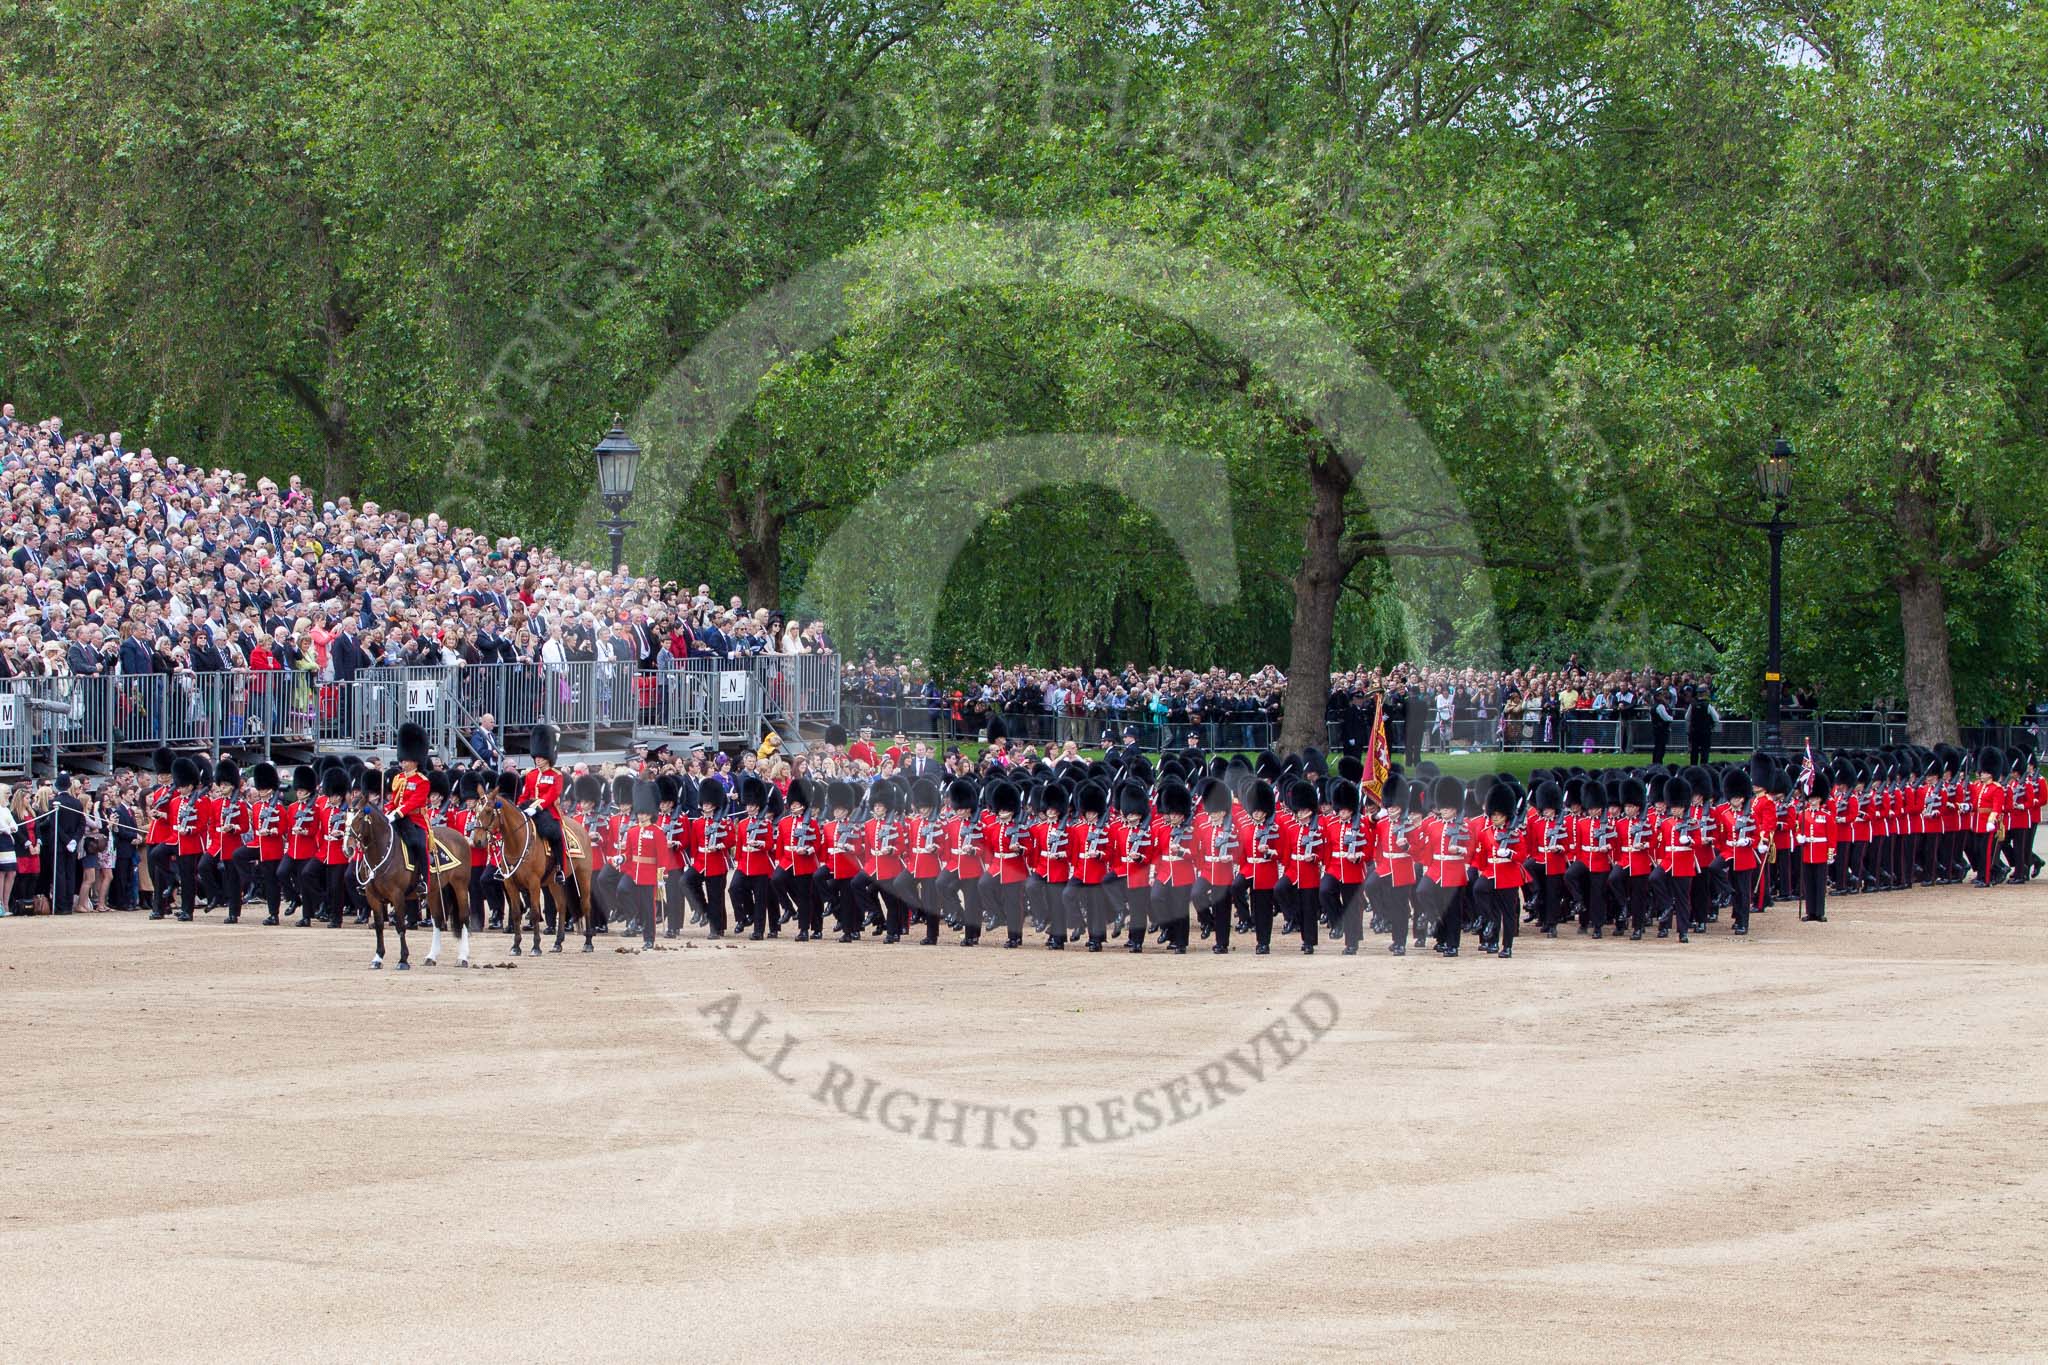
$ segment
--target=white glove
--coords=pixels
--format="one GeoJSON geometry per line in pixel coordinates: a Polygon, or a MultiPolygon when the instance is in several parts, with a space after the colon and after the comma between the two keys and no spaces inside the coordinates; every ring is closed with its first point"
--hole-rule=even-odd
{"type": "Polygon", "coordinates": [[[529,817],[537,816],[541,809],[540,803],[536,801],[528,804],[522,808],[529,817]]]}

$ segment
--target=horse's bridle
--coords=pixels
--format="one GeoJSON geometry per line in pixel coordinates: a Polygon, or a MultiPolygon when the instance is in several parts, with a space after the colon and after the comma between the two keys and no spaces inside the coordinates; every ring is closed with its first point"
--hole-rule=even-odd
{"type": "MultiPolygon", "coordinates": [[[[351,864],[358,887],[367,890],[391,860],[399,843],[395,827],[388,829],[387,848],[374,866],[369,866],[366,848],[357,853],[351,864]]],[[[351,819],[344,831],[344,848],[354,841],[353,830],[355,819],[351,819]]],[[[366,806],[354,818],[366,816],[375,808],[366,806]]]]}
{"type": "Polygon", "coordinates": [[[495,808],[493,824],[494,830],[499,836],[496,863],[501,879],[516,880],[516,875],[523,867],[539,840],[538,831],[529,817],[526,823],[527,837],[517,858],[512,860],[509,867],[506,860],[504,811],[509,803],[501,799],[495,808]]]}

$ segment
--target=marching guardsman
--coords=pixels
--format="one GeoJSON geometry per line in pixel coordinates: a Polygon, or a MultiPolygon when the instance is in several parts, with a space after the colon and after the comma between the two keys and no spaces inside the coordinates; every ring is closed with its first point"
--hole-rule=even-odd
{"type": "Polygon", "coordinates": [[[653,947],[658,909],[658,899],[666,870],[668,838],[654,821],[659,812],[660,794],[655,782],[638,781],[631,788],[631,823],[620,836],[618,844],[627,891],[626,905],[642,926],[643,947],[653,947]]]}
{"type": "Polygon", "coordinates": [[[339,928],[344,924],[347,910],[347,857],[345,839],[352,782],[346,763],[334,763],[320,776],[320,795],[315,802],[316,852],[319,903],[324,905],[330,927],[339,928]]]}
{"type": "Polygon", "coordinates": [[[1804,793],[1803,804],[1794,821],[1803,903],[1802,921],[1826,922],[1825,905],[1829,866],[1836,854],[1837,831],[1832,811],[1828,808],[1829,781],[1824,771],[1816,770],[1810,788],[1804,793]]]}
{"type": "Polygon", "coordinates": [[[1525,821],[1518,829],[1514,825],[1518,794],[1507,781],[1496,781],[1485,794],[1485,817],[1474,829],[1471,846],[1471,866],[1477,878],[1473,888],[1482,908],[1482,923],[1491,920],[1494,931],[1490,937],[1482,932],[1482,948],[1504,960],[1513,956],[1513,943],[1522,913],[1523,888],[1531,883],[1530,863],[1534,849],[1534,822],[1525,821]]]}
{"type": "Polygon", "coordinates": [[[1036,797],[1037,818],[1030,826],[1027,837],[1029,877],[1026,891],[1032,905],[1040,911],[1048,937],[1047,948],[1063,951],[1070,936],[1065,887],[1072,871],[1066,817],[1068,799],[1066,789],[1057,782],[1047,781],[1036,797]]]}
{"type": "Polygon", "coordinates": [[[1075,794],[1074,802],[1078,818],[1069,831],[1070,875],[1065,888],[1068,925],[1087,924],[1088,952],[1102,952],[1112,914],[1108,830],[1105,820],[1109,804],[1109,793],[1095,780],[1085,782],[1075,794]]]}
{"type": "Polygon", "coordinates": [[[1187,785],[1171,778],[1160,785],[1156,797],[1157,812],[1153,817],[1147,841],[1150,919],[1163,929],[1168,947],[1176,954],[1185,954],[1188,946],[1191,899],[1197,875],[1192,823],[1193,797],[1187,785]]]}
{"type": "Polygon", "coordinates": [[[1392,935],[1388,951],[1392,956],[1405,956],[1413,924],[1418,941],[1424,932],[1417,901],[1419,866],[1411,845],[1412,834],[1427,812],[1425,786],[1394,773],[1382,785],[1380,808],[1374,815],[1371,839],[1372,867],[1365,887],[1375,920],[1392,935]]]}
{"type": "Polygon", "coordinates": [[[252,879],[267,908],[264,925],[277,925],[280,921],[282,886],[280,870],[285,854],[284,806],[279,793],[280,777],[274,764],[259,761],[251,767],[250,782],[255,796],[249,807],[249,839],[234,856],[238,883],[246,886],[252,879]]]}
{"type": "Polygon", "coordinates": [[[593,841],[592,897],[594,905],[604,907],[608,923],[616,912],[622,912],[631,896],[624,867],[623,836],[632,819],[632,803],[636,780],[629,774],[614,775],[611,788],[611,809],[602,821],[587,826],[593,841]]]}
{"type": "Polygon", "coordinates": [[[1246,792],[1245,809],[1237,815],[1235,835],[1238,849],[1238,873],[1247,887],[1257,955],[1269,954],[1277,891],[1281,870],[1278,844],[1277,795],[1269,780],[1256,777],[1246,792]]]}
{"type": "Polygon", "coordinates": [[[1011,950],[1022,946],[1025,911],[1025,888],[1028,875],[1028,828],[1022,817],[1022,793],[1012,782],[998,779],[986,790],[978,840],[986,852],[987,874],[984,886],[985,906],[991,922],[1000,919],[1006,931],[1003,947],[1011,950]]]}
{"type": "Polygon", "coordinates": [[[1727,773],[1723,789],[1726,802],[1716,813],[1716,845],[1728,870],[1732,887],[1731,909],[1734,935],[1747,936],[1750,915],[1757,906],[1762,858],[1762,839],[1766,836],[1752,808],[1754,787],[1747,773],[1738,768],[1727,773]]]}
{"type": "Polygon", "coordinates": [[[987,915],[982,886],[984,867],[981,823],[975,812],[978,795],[974,783],[962,778],[950,783],[947,790],[948,811],[940,828],[941,865],[936,887],[941,909],[957,906],[963,928],[963,946],[978,945],[987,915]]]}
{"type": "Polygon", "coordinates": [[[1364,926],[1365,882],[1371,868],[1375,823],[1372,798],[1347,776],[1334,781],[1329,792],[1330,812],[1320,817],[1319,841],[1321,865],[1316,897],[1323,920],[1345,940],[1344,955],[1356,955],[1364,926]]]}
{"type": "Polygon", "coordinates": [[[1607,890],[1612,868],[1611,851],[1615,824],[1609,813],[1607,787],[1599,781],[1587,780],[1579,789],[1580,814],[1568,817],[1569,829],[1566,839],[1569,855],[1565,879],[1571,895],[1579,907],[1578,933],[1603,937],[1609,914],[1607,890]]]}
{"type": "Polygon", "coordinates": [[[399,771],[389,780],[384,809],[393,826],[394,832],[407,852],[414,875],[409,899],[416,899],[419,906],[427,909],[430,880],[427,820],[432,791],[425,770],[431,761],[427,734],[419,725],[407,721],[399,726],[396,739],[399,771]]]}
{"type": "Polygon", "coordinates": [[[567,880],[567,864],[559,805],[565,786],[564,777],[555,766],[557,754],[557,734],[554,726],[545,723],[534,726],[529,738],[529,753],[535,764],[521,779],[519,803],[550,850],[555,881],[565,884],[567,880]]]}
{"type": "Polygon", "coordinates": [[[1999,866],[1998,848],[2008,831],[2011,817],[2010,794],[2004,784],[2004,754],[1999,748],[1988,746],[1981,750],[1977,762],[1978,776],[1969,789],[1967,797],[1969,824],[1964,852],[1975,873],[1972,884],[1981,888],[1992,886],[2005,878],[1999,866]]]}
{"type": "Polygon", "coordinates": [[[150,876],[152,901],[149,919],[160,920],[168,915],[178,878],[177,862],[178,840],[175,824],[176,803],[180,790],[177,761],[168,748],[160,747],[153,758],[158,781],[145,800],[147,816],[145,857],[150,876]]]}
{"type": "Polygon", "coordinates": [[[283,852],[277,866],[276,875],[283,893],[289,896],[297,912],[296,926],[308,928],[313,903],[307,894],[306,875],[310,867],[317,866],[314,809],[318,778],[313,766],[301,764],[293,769],[290,800],[281,807],[279,818],[283,852]]]}
{"type": "Polygon", "coordinates": [[[1543,780],[1534,787],[1529,800],[1535,811],[1526,822],[1530,848],[1529,870],[1533,875],[1528,884],[1536,903],[1539,930],[1545,937],[1556,938],[1570,858],[1570,823],[1561,813],[1562,791],[1554,780],[1543,780]]]}
{"type": "Polygon", "coordinates": [[[817,880],[821,862],[820,826],[812,812],[812,784],[802,777],[791,780],[785,796],[785,812],[774,826],[771,893],[779,901],[787,901],[798,926],[794,941],[807,942],[823,938],[821,902],[817,880]]]}
{"type": "Polygon", "coordinates": [[[735,932],[744,927],[750,929],[749,938],[779,937],[778,909],[772,883],[774,822],[767,811],[770,790],[765,782],[751,774],[742,774],[739,780],[740,815],[734,829],[734,875],[730,886],[735,932]]]}
{"type": "Polygon", "coordinates": [[[1203,937],[1215,936],[1212,953],[1227,955],[1232,928],[1231,903],[1237,877],[1237,849],[1233,794],[1222,778],[1211,776],[1201,790],[1200,809],[1195,818],[1194,847],[1198,883],[1193,897],[1203,937]]]}
{"type": "Polygon", "coordinates": [[[1104,821],[1109,854],[1108,875],[1103,884],[1112,934],[1120,918],[1127,930],[1126,951],[1142,952],[1151,906],[1149,849],[1152,811],[1150,797],[1133,772],[1131,779],[1116,783],[1104,821]]]}
{"type": "Polygon", "coordinates": [[[243,811],[239,796],[241,777],[238,765],[224,758],[214,768],[211,791],[196,801],[201,842],[197,878],[210,907],[224,903],[230,907],[225,923],[238,923],[242,897],[239,873],[232,860],[242,843],[243,811]]]}
{"type": "Polygon", "coordinates": [[[2011,815],[2005,857],[2010,879],[2017,884],[2032,880],[2041,861],[2034,852],[2035,834],[2043,801],[2044,784],[2036,769],[2034,755],[2029,751],[2014,747],[2008,756],[2011,761],[2010,798],[2011,815]]]}
{"type": "Polygon", "coordinates": [[[1689,943],[1693,917],[1693,885],[1703,868],[1703,853],[1707,840],[1703,808],[1694,806],[1694,794],[1684,776],[1670,776],[1663,790],[1666,813],[1656,822],[1656,868],[1650,880],[1659,903],[1658,938],[1666,938],[1674,926],[1680,943],[1689,943]]]}
{"type": "Polygon", "coordinates": [[[921,776],[909,784],[910,815],[905,824],[905,881],[903,894],[924,922],[925,930],[920,944],[930,946],[937,944],[941,918],[937,889],[941,865],[942,826],[937,813],[940,798],[937,782],[921,776]]]}
{"type": "Polygon", "coordinates": [[[1434,931],[1437,951],[1447,958],[1458,956],[1462,924],[1460,894],[1468,883],[1470,844],[1460,813],[1466,793],[1461,780],[1445,774],[1436,779],[1429,796],[1433,808],[1411,834],[1409,847],[1422,872],[1415,899],[1418,944],[1425,933],[1434,931]]]}
{"type": "Polygon", "coordinates": [[[691,866],[684,883],[694,909],[709,924],[709,939],[724,939],[727,924],[726,887],[731,846],[730,827],[722,812],[727,794],[722,784],[708,778],[697,784],[698,814],[684,822],[683,849],[691,866]]]}
{"type": "Polygon", "coordinates": [[[826,787],[826,802],[829,819],[819,827],[821,858],[817,878],[818,896],[821,908],[829,905],[839,929],[838,942],[851,943],[859,938],[860,910],[853,894],[853,885],[859,874],[860,831],[854,816],[860,800],[857,788],[850,782],[835,780],[826,787]]]}
{"type": "Polygon", "coordinates": [[[686,849],[687,811],[695,799],[695,786],[668,774],[661,774],[656,779],[658,799],[657,826],[664,833],[664,882],[661,899],[666,909],[665,937],[671,939],[680,937],[685,912],[690,904],[685,885],[688,868],[686,849]]]}
{"type": "Polygon", "coordinates": [[[1278,845],[1281,879],[1276,894],[1276,905],[1281,906],[1288,929],[1300,933],[1302,953],[1312,955],[1318,945],[1320,916],[1319,894],[1322,872],[1322,837],[1317,786],[1311,780],[1298,779],[1287,788],[1287,809],[1280,815],[1278,845]]]}
{"type": "Polygon", "coordinates": [[[1614,866],[1609,882],[1618,933],[1622,920],[1626,917],[1632,942],[1642,938],[1646,929],[1649,883],[1655,868],[1656,822],[1648,808],[1648,788],[1640,778],[1626,777],[1617,786],[1621,814],[1615,825],[1615,840],[1611,854],[1614,866]]]}

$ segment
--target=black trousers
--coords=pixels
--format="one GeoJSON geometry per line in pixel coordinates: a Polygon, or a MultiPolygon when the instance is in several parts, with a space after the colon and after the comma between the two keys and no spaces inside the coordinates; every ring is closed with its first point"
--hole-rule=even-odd
{"type": "Polygon", "coordinates": [[[353,880],[346,862],[321,865],[324,897],[331,917],[331,923],[338,927],[344,920],[350,909],[353,880]]]}
{"type": "Polygon", "coordinates": [[[148,847],[145,855],[152,883],[152,917],[162,917],[170,912],[179,876],[176,861],[177,857],[175,844],[156,844],[148,847]]]}
{"type": "Polygon", "coordinates": [[[644,945],[650,947],[654,944],[656,915],[655,888],[652,884],[642,885],[628,879],[620,890],[618,901],[624,916],[637,921],[640,926],[644,945]]]}
{"type": "Polygon", "coordinates": [[[1474,894],[1481,904],[1484,918],[1492,931],[1482,928],[1482,940],[1490,939],[1496,948],[1511,949],[1518,929],[1522,911],[1521,888],[1504,888],[1483,879],[1475,885],[1474,894]]]}
{"type": "MultiPolygon", "coordinates": [[[[1373,874],[1366,883],[1368,899],[1376,916],[1388,928],[1393,944],[1405,948],[1410,938],[1410,925],[1414,921],[1418,942],[1425,931],[1420,916],[1418,896],[1423,886],[1419,882],[1404,886],[1398,885],[1390,878],[1373,874]]],[[[1347,943],[1350,937],[1347,925],[1347,943]]]]}
{"type": "Polygon", "coordinates": [[[196,853],[179,853],[175,859],[181,900],[179,914],[188,920],[194,916],[199,891],[201,855],[196,853]]]}
{"type": "MultiPolygon", "coordinates": [[[[984,925],[983,881],[979,878],[963,878],[954,870],[942,870],[932,886],[940,916],[949,910],[956,910],[963,929],[963,942],[970,944],[978,942],[984,925]]],[[[936,934],[936,923],[927,933],[936,934]]]]}
{"type": "Polygon", "coordinates": [[[1164,930],[1169,945],[1183,951],[1187,948],[1189,939],[1189,915],[1193,886],[1155,885],[1147,887],[1150,922],[1164,930]]]}
{"type": "Polygon", "coordinates": [[[1552,874],[1539,865],[1530,867],[1532,899],[1538,912],[1539,927],[1546,931],[1554,929],[1560,921],[1560,908],[1565,873],[1552,874]]]}
{"type": "Polygon", "coordinates": [[[772,876],[772,888],[777,900],[787,900],[800,934],[815,936],[822,932],[822,919],[818,910],[818,892],[814,874],[798,874],[788,868],[778,868],[772,876]]]}
{"type": "Polygon", "coordinates": [[[984,884],[983,893],[985,910],[990,924],[1000,921],[1004,927],[1006,942],[1018,943],[1022,942],[1025,914],[1026,881],[1004,882],[991,876],[984,884]]]}
{"type": "Polygon", "coordinates": [[[849,937],[857,935],[860,927],[860,910],[852,892],[852,878],[836,878],[826,869],[820,868],[815,881],[820,909],[829,909],[842,936],[849,937]]]}
{"type": "Polygon", "coordinates": [[[1647,927],[1647,911],[1649,892],[1649,876],[1633,875],[1618,867],[1609,873],[1608,888],[1618,926],[1625,920],[1631,931],[1641,931],[1647,927]]]}
{"type": "Polygon", "coordinates": [[[731,880],[731,896],[734,930],[750,927],[753,937],[760,938],[772,931],[779,934],[779,908],[773,890],[771,874],[735,873],[731,880]]]}
{"type": "Polygon", "coordinates": [[[1248,888],[1252,929],[1257,947],[1269,949],[1276,909],[1276,890],[1270,889],[1248,888]]]}
{"type": "Polygon", "coordinates": [[[1232,904],[1235,893],[1235,883],[1220,883],[1198,880],[1194,889],[1192,901],[1202,922],[1214,935],[1216,948],[1228,951],[1233,925],[1232,904]]]}
{"type": "Polygon", "coordinates": [[[1065,924],[1070,928],[1085,921],[1090,944],[1099,944],[1106,941],[1109,921],[1113,913],[1113,896],[1120,894],[1121,884],[1120,879],[1108,879],[1101,883],[1089,885],[1073,881],[1066,882],[1063,894],[1065,924]]]}
{"type": "Polygon", "coordinates": [[[726,875],[722,873],[708,875],[692,869],[685,874],[685,887],[693,908],[707,917],[712,936],[723,937],[727,927],[726,906],[726,875]]]}
{"type": "Polygon", "coordinates": [[[1440,945],[1448,949],[1457,949],[1460,944],[1462,925],[1461,887],[1444,885],[1426,879],[1416,882],[1417,942],[1423,937],[1422,926],[1427,925],[1427,932],[1435,937],[1440,945]]]}
{"type": "Polygon", "coordinates": [[[1322,915],[1334,933],[1341,933],[1347,949],[1357,947],[1362,936],[1366,895],[1364,883],[1345,883],[1325,874],[1317,889],[1317,898],[1322,915]]]}
{"type": "Polygon", "coordinates": [[[1305,947],[1318,946],[1320,915],[1319,883],[1306,887],[1284,880],[1277,887],[1276,904],[1282,910],[1284,919],[1290,921],[1294,930],[1299,933],[1305,947]]]}
{"type": "Polygon", "coordinates": [[[1803,917],[1810,920],[1825,921],[1828,864],[1822,863],[1801,863],[1801,882],[1805,905],[1803,917]]]}
{"type": "Polygon", "coordinates": [[[1729,873],[1732,885],[1731,910],[1734,928],[1747,931],[1750,915],[1755,906],[1757,870],[1731,867],[1729,873]]]}
{"type": "Polygon", "coordinates": [[[251,888],[264,900],[268,913],[274,917],[279,911],[275,861],[259,861],[257,845],[245,843],[232,855],[231,864],[237,892],[233,909],[239,914],[242,899],[251,888]]]}
{"type": "Polygon", "coordinates": [[[1566,884],[1579,907],[1578,921],[1582,929],[1606,929],[1608,872],[1594,873],[1584,863],[1574,862],[1569,864],[1564,875],[1566,884]]]}

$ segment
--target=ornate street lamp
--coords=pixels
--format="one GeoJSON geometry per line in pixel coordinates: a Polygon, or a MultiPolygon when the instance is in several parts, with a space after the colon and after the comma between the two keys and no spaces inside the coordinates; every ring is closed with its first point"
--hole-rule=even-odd
{"type": "Polygon", "coordinates": [[[642,450],[626,434],[616,413],[611,428],[595,448],[601,499],[611,516],[601,523],[610,536],[612,569],[615,574],[622,568],[624,534],[635,523],[622,517],[632,499],[642,450]]]}
{"type": "Polygon", "coordinates": [[[1782,752],[1781,589],[1782,546],[1786,531],[1795,527],[1783,517],[1792,493],[1792,446],[1789,440],[1779,435],[1773,438],[1757,465],[1755,477],[1760,498],[1772,508],[1769,521],[1762,524],[1769,536],[1770,550],[1768,640],[1765,676],[1765,715],[1762,748],[1775,756],[1782,752]]]}

